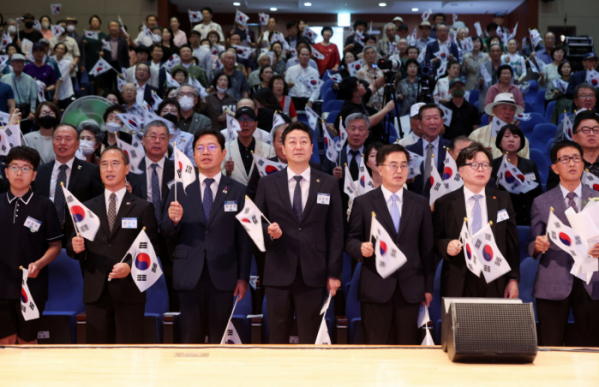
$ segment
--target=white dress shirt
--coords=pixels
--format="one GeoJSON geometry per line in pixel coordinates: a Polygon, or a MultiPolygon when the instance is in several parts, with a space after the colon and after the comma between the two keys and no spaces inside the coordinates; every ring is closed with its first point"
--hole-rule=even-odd
{"type": "Polygon", "coordinates": [[[308,66],[305,68],[298,64],[299,65],[292,66],[288,69],[286,75],[285,80],[287,83],[291,82],[295,84],[290,90],[288,95],[291,97],[309,98],[309,101],[314,102],[318,97],[320,93],[320,90],[316,89],[313,91],[308,90],[305,85],[301,83],[298,79],[301,76],[306,79],[313,78],[318,80],[320,76],[318,71],[308,66]]]}
{"type": "Polygon", "coordinates": [[[144,97],[145,89],[146,84],[139,86],[140,85],[136,83],[136,93],[137,91],[136,98],[136,102],[139,106],[143,106],[144,97]]]}
{"type": "MultiPolygon", "coordinates": [[[[214,180],[210,187],[212,193],[213,203],[217,194],[220,181],[222,174],[223,173],[219,173],[212,177],[214,180]]],[[[199,181],[201,193],[201,199],[203,203],[203,201],[205,188],[206,188],[205,180],[208,178],[199,172],[199,181]]]]}
{"type": "MultiPolygon", "coordinates": [[[[56,184],[58,177],[59,167],[63,164],[56,160],[55,161],[54,166],[52,172],[50,184],[50,201],[54,201],[55,194],[56,184]]],[[[70,180],[74,158],[73,158],[66,163],[68,167],[65,172],[66,174],[65,188],[69,189],[68,188],[68,184],[70,180]]]]}
{"type": "MultiPolygon", "coordinates": [[[[152,165],[155,162],[151,161],[146,155],[145,159],[146,167],[146,173],[147,195],[147,201],[152,202],[152,181],[153,169],[152,165]]],[[[158,176],[159,186],[162,187],[163,179],[165,158],[161,158],[159,162],[157,162],[158,166],[156,170],[158,176]]],[[[160,198],[163,199],[165,198],[160,198]]]]}
{"type": "MultiPolygon", "coordinates": [[[[582,197],[581,199],[582,191],[582,183],[578,185],[578,187],[573,191],[575,194],[574,201],[577,207],[578,212],[580,212],[582,208],[582,197]]],[[[569,207],[568,202],[569,204],[569,199],[566,197],[570,191],[566,189],[560,184],[559,184],[566,207],[567,208],[569,207]]]]}
{"type": "Polygon", "coordinates": [[[385,188],[384,185],[381,185],[381,189],[385,199],[385,201],[389,210],[389,211],[391,215],[391,210],[393,202],[392,197],[393,194],[397,195],[399,199],[397,203],[397,205],[399,210],[400,218],[402,213],[403,195],[403,189],[401,189],[396,192],[392,192],[385,188]]]}
{"type": "MultiPolygon", "coordinates": [[[[438,155],[439,157],[439,136],[437,136],[437,137],[431,144],[433,145],[432,152],[434,156],[434,164],[437,169],[440,161],[438,155]]],[[[423,157],[425,157],[426,159],[428,146],[429,142],[423,137],[422,136],[423,144],[423,157]]],[[[442,163],[445,160],[441,160],[442,163]]]]}
{"type": "MultiPolygon", "coordinates": [[[[118,214],[123,198],[126,192],[127,192],[126,187],[123,187],[123,188],[115,192],[116,196],[116,214],[118,214]]],[[[105,199],[107,214],[108,214],[110,202],[110,197],[113,192],[108,190],[109,189],[105,189],[105,199]]]]}
{"type": "MultiPolygon", "coordinates": [[[[300,184],[302,199],[302,213],[304,209],[305,209],[309,193],[310,181],[311,169],[309,166],[304,172],[300,174],[302,177],[300,184]]],[[[294,177],[298,175],[287,166],[288,183],[290,198],[292,206],[293,208],[294,195],[297,182],[294,177]]]]}
{"type": "MultiPolygon", "coordinates": [[[[477,194],[474,193],[464,186],[464,192],[466,208],[466,212],[468,221],[469,230],[472,234],[473,214],[474,205],[476,202],[472,197],[477,194]]],[[[485,189],[483,188],[479,194],[483,196],[479,201],[481,209],[482,230],[488,223],[488,217],[486,201],[485,189]]]]}

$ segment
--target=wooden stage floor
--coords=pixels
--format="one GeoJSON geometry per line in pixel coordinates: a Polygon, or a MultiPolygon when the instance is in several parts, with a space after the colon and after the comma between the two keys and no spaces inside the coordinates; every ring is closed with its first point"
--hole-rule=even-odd
{"type": "Polygon", "coordinates": [[[0,347],[0,386],[7,387],[34,386],[83,386],[87,387],[150,386],[180,387],[185,386],[339,386],[527,386],[599,386],[599,352],[540,351],[534,363],[521,365],[451,363],[440,347],[432,347],[302,346],[178,346],[12,346],[0,347]]]}

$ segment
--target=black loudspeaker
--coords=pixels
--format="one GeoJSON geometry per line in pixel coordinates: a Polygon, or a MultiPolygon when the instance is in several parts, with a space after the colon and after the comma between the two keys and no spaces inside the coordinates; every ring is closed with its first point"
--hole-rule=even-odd
{"type": "Polygon", "coordinates": [[[442,323],[442,347],[448,354],[449,359],[454,362],[467,362],[480,363],[491,362],[514,363],[529,363],[533,362],[538,351],[535,318],[532,303],[525,304],[516,299],[454,298],[443,298],[442,323]]]}

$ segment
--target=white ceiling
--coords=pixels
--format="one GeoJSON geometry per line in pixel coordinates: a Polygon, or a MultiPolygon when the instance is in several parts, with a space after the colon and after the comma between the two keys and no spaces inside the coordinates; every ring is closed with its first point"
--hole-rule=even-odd
{"type": "MultiPolygon", "coordinates": [[[[525,1],[523,0],[464,0],[442,1],[415,1],[401,0],[397,1],[383,0],[366,1],[362,0],[338,0],[334,1],[310,0],[239,0],[241,6],[237,7],[233,6],[234,0],[217,0],[204,3],[212,8],[215,13],[222,12],[232,12],[237,8],[243,12],[263,12],[270,13],[269,8],[276,7],[280,13],[296,12],[301,13],[319,13],[334,14],[339,12],[378,14],[421,14],[425,10],[430,8],[434,13],[439,12],[450,14],[491,14],[497,12],[511,12],[525,1]],[[384,7],[377,6],[380,2],[384,2],[388,5],[384,7]],[[313,5],[308,7],[303,4],[308,1],[313,5]],[[413,12],[411,8],[419,8],[418,12],[413,12]]],[[[201,9],[196,0],[171,0],[172,3],[177,5],[182,12],[188,9],[195,10],[201,9]]]]}

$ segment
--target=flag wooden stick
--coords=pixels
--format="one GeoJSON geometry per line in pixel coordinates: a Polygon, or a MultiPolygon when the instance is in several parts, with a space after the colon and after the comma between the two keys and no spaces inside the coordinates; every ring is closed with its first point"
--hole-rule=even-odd
{"type": "MultiPolygon", "coordinates": [[[[175,183],[175,202],[177,202],[178,204],[177,197],[177,190],[178,192],[176,181],[175,183]]],[[[175,178],[177,175],[177,163],[175,163],[175,178]]],[[[176,148],[177,142],[172,143],[174,144],[173,147],[176,148]]],[[[176,155],[176,151],[174,151],[175,153],[176,155]]]]}
{"type": "MultiPolygon", "coordinates": [[[[69,206],[67,204],[68,211],[70,215],[73,222],[73,224],[75,228],[77,236],[80,237],[80,233],[76,224],[74,220],[74,218],[69,206]]],[[[64,182],[61,182],[61,187],[64,187],[64,182]]],[[[60,188],[63,189],[63,197],[64,195],[64,188],[60,188]]],[[[66,201],[66,198],[65,199],[66,201]]]]}
{"type": "MultiPolygon", "coordinates": [[[[124,260],[129,253],[128,251],[124,256],[119,263],[119,264],[123,263],[124,260]]],[[[146,227],[143,227],[142,230],[145,231],[146,229],[146,227]]],[[[108,279],[109,283],[111,280],[110,276],[108,279]]]]}

